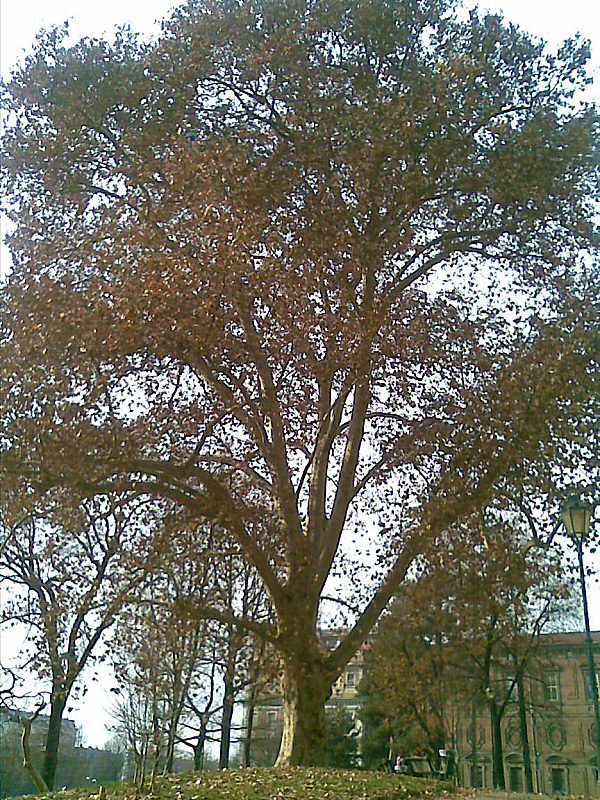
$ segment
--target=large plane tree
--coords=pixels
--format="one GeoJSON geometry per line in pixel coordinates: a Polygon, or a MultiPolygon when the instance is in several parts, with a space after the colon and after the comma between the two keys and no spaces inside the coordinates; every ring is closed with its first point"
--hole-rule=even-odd
{"type": "MultiPolygon", "coordinates": [[[[8,239],[15,265],[2,296],[2,427],[3,511],[8,521],[53,502],[61,491],[86,497],[98,492],[154,497],[166,518],[218,525],[260,576],[272,603],[272,624],[243,623],[276,645],[282,664],[285,719],[279,764],[319,761],[324,702],[334,682],[401,581],[418,576],[419,556],[444,541],[438,535],[484,506],[502,485],[534,478],[538,455],[548,464],[584,436],[591,415],[598,347],[593,215],[598,195],[596,111],[580,102],[589,48],[580,40],[569,41],[555,54],[496,15],[459,15],[453,0],[285,0],[192,2],[167,19],[157,40],[145,43],[124,30],[113,42],[86,40],[67,48],[62,30],[47,32],[5,87],[4,188],[14,228],[8,239]],[[331,653],[320,649],[316,630],[334,574],[368,540],[373,547],[371,581],[362,572],[349,633],[331,653]]],[[[199,596],[189,604],[193,612],[227,621],[227,614],[199,596]]]]}

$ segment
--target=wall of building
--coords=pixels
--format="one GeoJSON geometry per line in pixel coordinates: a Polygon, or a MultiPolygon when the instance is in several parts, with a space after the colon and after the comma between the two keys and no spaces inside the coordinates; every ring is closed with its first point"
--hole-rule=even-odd
{"type": "MultiPolygon", "coordinates": [[[[541,653],[532,672],[525,680],[527,727],[535,791],[554,795],[579,794],[600,797],[597,769],[595,765],[595,734],[594,713],[589,686],[589,670],[583,633],[548,635],[541,637],[541,653]]],[[[454,730],[461,783],[466,786],[481,786],[492,789],[492,761],[491,730],[488,708],[475,706],[467,701],[456,716],[454,730]]],[[[503,718],[502,734],[506,784],[508,790],[523,791],[525,776],[521,731],[515,704],[509,706],[503,718]]],[[[600,671],[600,633],[593,633],[596,669],[600,671]]]]}

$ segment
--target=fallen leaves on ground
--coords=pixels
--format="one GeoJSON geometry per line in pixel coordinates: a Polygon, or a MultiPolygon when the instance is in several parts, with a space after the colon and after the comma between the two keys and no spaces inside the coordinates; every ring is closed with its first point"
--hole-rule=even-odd
{"type": "MultiPolygon", "coordinates": [[[[461,791],[442,783],[384,773],[316,768],[298,768],[284,769],[235,769],[220,771],[182,774],[155,780],[152,792],[148,784],[141,792],[131,784],[113,784],[104,788],[104,800],[414,800],[434,800],[458,795],[461,791]]],[[[98,793],[83,789],[57,793],[47,796],[62,800],[94,800],[98,793]]]]}

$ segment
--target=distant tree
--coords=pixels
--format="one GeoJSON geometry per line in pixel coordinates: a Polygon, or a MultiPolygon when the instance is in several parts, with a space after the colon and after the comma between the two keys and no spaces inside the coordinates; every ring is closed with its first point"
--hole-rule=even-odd
{"type": "MultiPolygon", "coordinates": [[[[44,752],[44,745],[50,717],[42,713],[46,704],[42,694],[16,697],[14,691],[7,692],[8,686],[4,682],[0,690],[0,794],[4,797],[28,795],[37,792],[47,792],[47,787],[41,776],[44,752]],[[21,709],[14,707],[17,701],[21,709]]],[[[91,780],[98,783],[114,781],[119,778],[122,759],[118,754],[82,746],[81,732],[70,719],[62,726],[56,778],[57,783],[70,789],[82,786],[90,786],[91,780]]]]}
{"type": "Polygon", "coordinates": [[[151,745],[162,744],[157,735],[162,732],[158,726],[157,709],[152,696],[137,689],[132,682],[128,682],[120,689],[118,698],[111,707],[111,714],[115,722],[113,729],[118,741],[122,741],[125,754],[125,763],[130,765],[133,758],[133,768],[128,775],[138,787],[143,786],[151,753],[151,745]]]}
{"type": "Polygon", "coordinates": [[[325,726],[324,745],[326,756],[326,765],[332,767],[346,769],[356,768],[358,764],[358,745],[355,727],[356,721],[352,714],[342,707],[334,706],[326,710],[325,719],[325,726]]]}
{"type": "MultiPolygon", "coordinates": [[[[223,708],[221,727],[219,765],[223,769],[229,766],[230,750],[232,739],[232,724],[235,704],[241,696],[252,691],[251,683],[259,682],[262,676],[256,674],[256,668],[263,663],[260,659],[256,660],[256,652],[261,649],[262,641],[242,627],[231,624],[221,625],[217,635],[220,640],[221,665],[223,681],[223,708]]],[[[225,598],[228,607],[232,612],[238,608],[242,618],[259,622],[269,616],[269,603],[262,583],[252,568],[237,559],[228,558],[219,567],[220,576],[219,583],[226,593],[225,598]]]]}
{"type": "MultiPolygon", "coordinates": [[[[200,769],[209,732],[208,723],[219,711],[220,767],[228,767],[235,702],[248,685],[248,670],[255,644],[248,631],[235,623],[235,613],[258,624],[268,612],[268,603],[262,583],[254,571],[241,559],[237,547],[212,528],[201,530],[172,530],[164,542],[155,544],[155,550],[160,552],[160,561],[141,592],[134,596],[119,621],[118,646],[114,648],[113,658],[120,683],[129,687],[127,696],[137,693],[145,697],[145,702],[138,700],[152,719],[154,770],[172,771],[176,744],[181,743],[193,748],[196,767],[200,769]],[[201,598],[210,594],[213,609],[224,621],[204,619],[188,610],[201,598]]],[[[142,740],[148,736],[146,724],[135,726],[142,740]]],[[[122,720],[126,711],[117,703],[116,714],[122,720]]],[[[141,755],[148,747],[133,748],[141,755]]],[[[211,736],[215,735],[213,722],[211,736]]]]}
{"type": "MultiPolygon", "coordinates": [[[[262,765],[263,761],[272,763],[276,758],[269,759],[268,754],[263,752],[256,760],[256,750],[265,750],[263,742],[259,742],[257,747],[255,740],[255,714],[266,695],[272,695],[273,688],[278,685],[279,672],[277,652],[263,640],[257,640],[252,650],[247,668],[247,686],[244,693],[245,726],[243,744],[243,762],[245,767],[253,766],[256,762],[262,765]]],[[[272,742],[267,746],[272,750],[272,742]]]]}
{"type": "MultiPolygon", "coordinates": [[[[0,611],[0,629],[21,625],[25,632],[25,645],[9,665],[19,678],[13,689],[16,699],[24,682],[34,676],[43,701],[39,705],[40,712],[48,703],[50,712],[43,750],[44,756],[37,783],[53,788],[59,750],[62,717],[85,667],[94,660],[105,633],[112,626],[118,613],[134,586],[138,586],[148,566],[142,556],[141,537],[132,517],[115,508],[110,501],[96,498],[78,509],[70,524],[32,517],[13,529],[10,539],[0,557],[0,585],[3,587],[3,603],[0,611]]],[[[26,726],[31,716],[24,714],[22,723],[26,726]]]]}
{"type": "Polygon", "coordinates": [[[220,679],[216,637],[209,633],[205,641],[202,657],[195,680],[189,690],[178,736],[178,743],[193,750],[194,770],[201,770],[205,768],[206,748],[210,742],[218,741],[220,728],[216,718],[222,710],[221,697],[219,690],[220,679]]]}
{"type": "Polygon", "coordinates": [[[379,766],[388,761],[390,755],[424,753],[436,758],[439,749],[447,746],[450,723],[450,709],[454,680],[453,671],[447,662],[448,652],[441,644],[445,642],[444,617],[439,599],[430,595],[426,599],[423,584],[410,588],[391,604],[390,611],[381,620],[370,650],[365,657],[365,675],[360,686],[364,707],[365,736],[364,741],[365,757],[370,764],[379,766]]]}
{"type": "MultiPolygon", "coordinates": [[[[8,521],[52,501],[64,486],[83,495],[120,491],[178,506],[193,522],[223,526],[262,581],[272,604],[272,621],[228,620],[270,640],[281,656],[285,726],[278,764],[322,760],[324,705],[335,681],[399,586],[443,533],[482,508],[541,455],[551,461],[578,419],[580,436],[592,419],[598,369],[598,280],[595,223],[598,194],[596,110],[579,102],[589,50],[585,41],[568,40],[556,54],[494,14],[459,16],[454,0],[228,2],[192,0],[172,15],[158,39],[148,44],[123,31],[114,42],[87,40],[66,49],[60,29],[47,33],[4,87],[3,186],[14,231],[8,238],[15,265],[2,296],[2,441],[3,513],[8,521]],[[316,630],[326,585],[364,518],[379,554],[348,633],[333,652],[321,651],[316,630]]],[[[223,614],[204,596],[196,602],[197,615],[223,614]]]]}
{"type": "Polygon", "coordinates": [[[545,553],[523,548],[511,524],[483,517],[477,527],[469,532],[468,549],[463,550],[457,559],[458,566],[453,570],[448,561],[441,567],[454,575],[455,591],[448,603],[455,622],[453,665],[463,679],[488,707],[492,734],[492,759],[494,788],[505,789],[505,781],[501,722],[509,708],[515,708],[519,684],[524,676],[534,668],[541,633],[559,624],[569,611],[570,582],[559,552],[555,550],[545,553]]]}
{"type": "Polygon", "coordinates": [[[564,569],[557,552],[544,554],[521,546],[512,525],[496,520],[493,524],[489,516],[473,520],[460,531],[452,532],[450,540],[425,567],[426,575],[399,592],[388,614],[381,621],[378,635],[374,641],[363,686],[367,718],[382,723],[399,747],[421,748],[436,760],[439,749],[451,746],[454,708],[468,709],[474,701],[489,708],[492,736],[494,787],[505,788],[500,724],[508,708],[514,708],[522,679],[534,666],[540,633],[560,620],[568,609],[569,582],[557,576],[564,569]]]}
{"type": "Polygon", "coordinates": [[[168,773],[173,771],[179,724],[201,660],[206,649],[206,621],[188,617],[177,605],[191,594],[205,595],[213,585],[210,579],[215,564],[206,558],[195,558],[188,548],[200,537],[187,531],[171,534],[164,548],[155,540],[155,550],[160,552],[160,561],[143,587],[132,597],[117,622],[117,642],[112,649],[111,656],[118,684],[116,691],[123,695],[114,705],[113,714],[117,722],[117,729],[128,742],[135,764],[134,780],[143,785],[148,769],[154,777],[159,770],[168,773]]]}

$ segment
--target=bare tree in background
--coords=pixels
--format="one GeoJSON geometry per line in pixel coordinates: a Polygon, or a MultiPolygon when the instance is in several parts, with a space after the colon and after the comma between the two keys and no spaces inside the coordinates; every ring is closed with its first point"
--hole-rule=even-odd
{"type": "Polygon", "coordinates": [[[0,613],[0,630],[20,625],[26,633],[24,649],[14,658],[13,671],[20,676],[15,691],[32,675],[44,689],[45,706],[49,705],[49,719],[40,774],[42,782],[51,790],[54,784],[63,716],[83,671],[95,659],[99,647],[125,601],[144,578],[148,564],[143,555],[142,537],[135,518],[138,512],[130,508],[126,513],[108,499],[97,497],[77,509],[69,523],[31,517],[14,529],[0,559],[0,580],[5,596],[0,613]]]}

